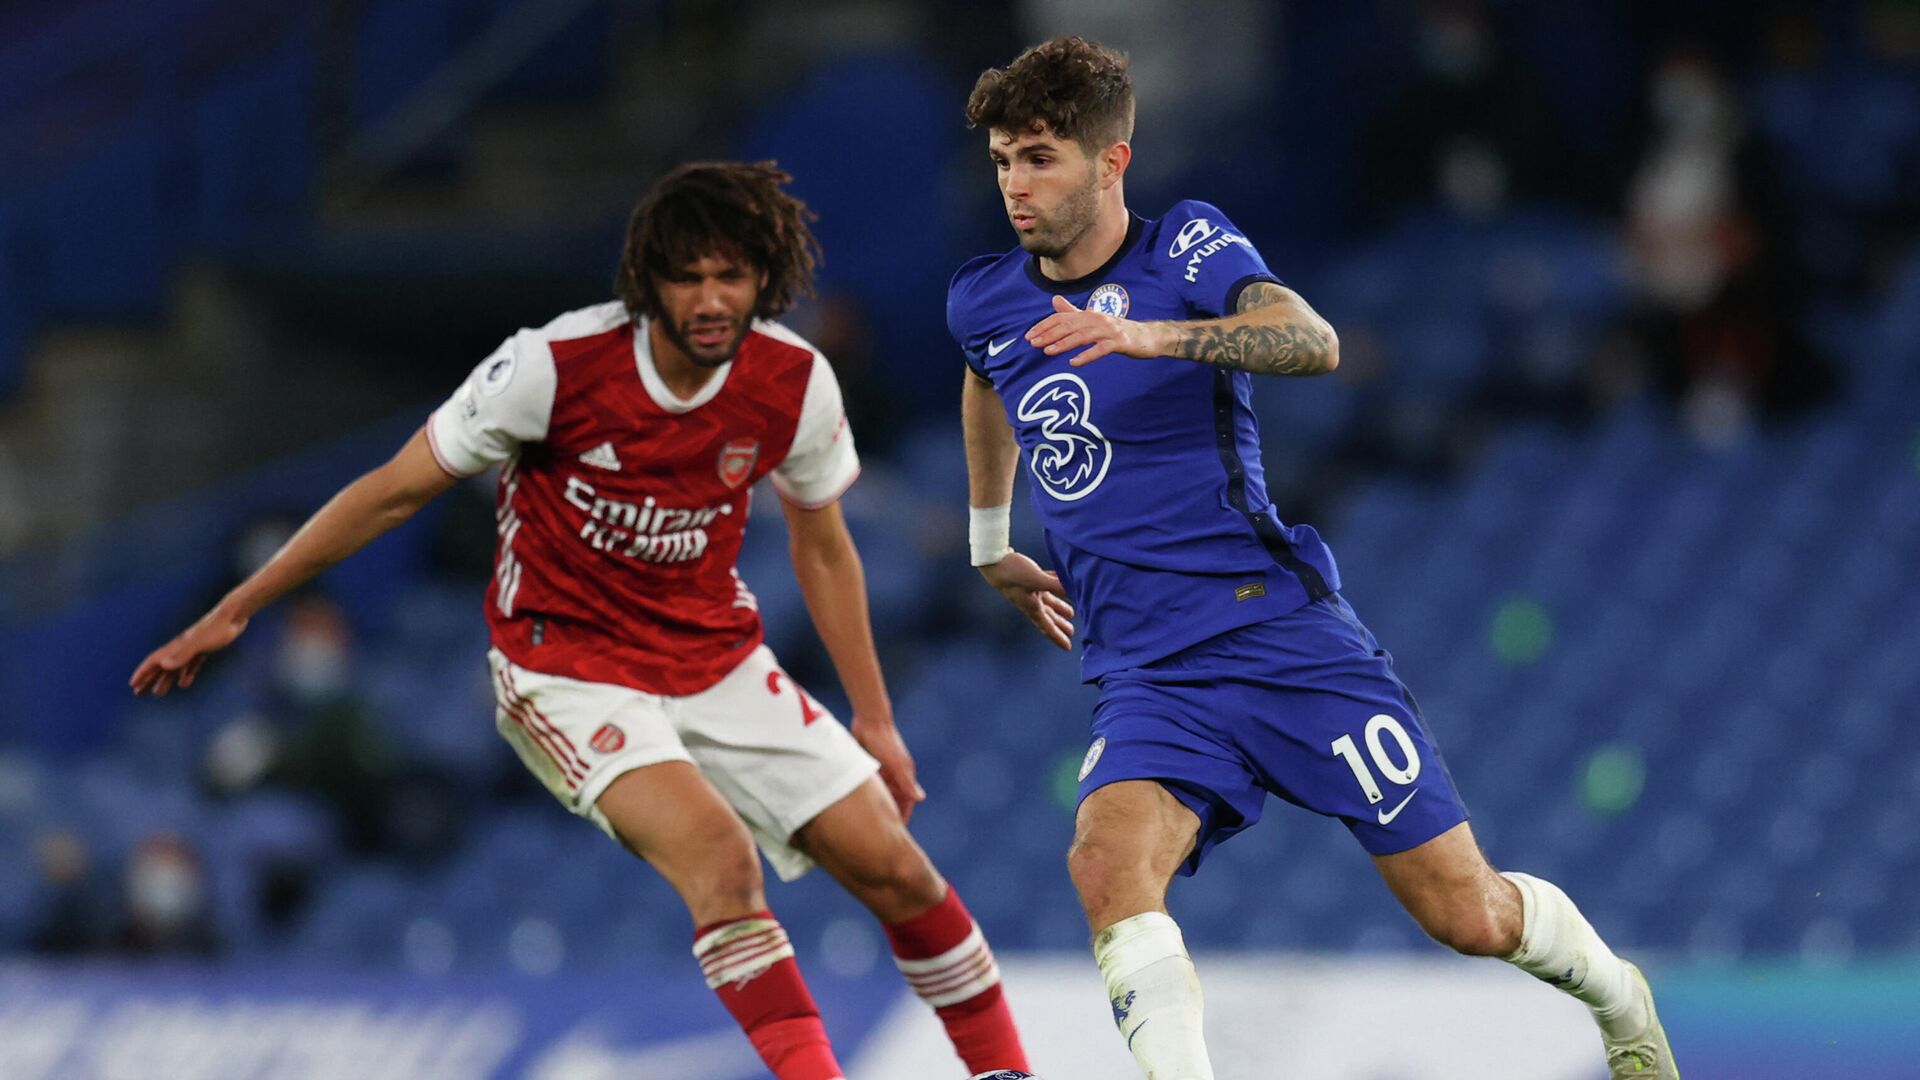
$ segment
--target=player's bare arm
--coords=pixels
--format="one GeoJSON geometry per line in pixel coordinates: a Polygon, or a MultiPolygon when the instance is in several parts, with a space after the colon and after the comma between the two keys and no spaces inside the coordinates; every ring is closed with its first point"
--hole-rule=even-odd
{"type": "Polygon", "coordinates": [[[1055,312],[1028,331],[1027,341],[1054,356],[1085,346],[1069,363],[1078,367],[1111,353],[1143,358],[1169,356],[1257,374],[1301,376],[1325,374],[1338,366],[1338,339],[1332,327],[1293,290],[1271,282],[1255,282],[1242,290],[1235,315],[1221,319],[1179,322],[1138,322],[1073,307],[1065,298],[1055,297],[1055,312]]]}
{"type": "Polygon", "coordinates": [[[1157,324],[1173,334],[1172,346],[1164,354],[1258,374],[1304,376],[1329,373],[1338,366],[1338,339],[1332,327],[1293,290],[1271,282],[1255,282],[1241,291],[1235,316],[1218,320],[1157,324]]]}
{"type": "MultiPolygon", "coordinates": [[[[1020,449],[993,384],[969,370],[963,388],[962,418],[969,477],[969,503],[975,510],[989,510],[1010,505],[1020,449]]],[[[998,561],[978,567],[983,577],[1028,618],[1040,632],[1062,650],[1072,651],[1074,610],[1056,573],[1043,569],[1029,557],[1008,549],[998,561]]]]}
{"type": "Polygon", "coordinates": [[[345,487],[309,519],[277,553],[194,624],[143,660],[129,681],[134,692],[163,695],[176,686],[189,687],[209,655],[231,644],[245,629],[251,617],[275,599],[300,586],[403,522],[458,480],[443,469],[433,455],[423,428],[389,461],[345,487]]]}
{"type": "Polygon", "coordinates": [[[914,806],[926,797],[917,780],[915,764],[896,726],[873,640],[862,564],[838,502],[811,510],[783,500],[794,570],[812,621],[826,648],[854,712],[849,728],[857,740],[881,764],[881,775],[904,820],[910,818],[914,806]]]}

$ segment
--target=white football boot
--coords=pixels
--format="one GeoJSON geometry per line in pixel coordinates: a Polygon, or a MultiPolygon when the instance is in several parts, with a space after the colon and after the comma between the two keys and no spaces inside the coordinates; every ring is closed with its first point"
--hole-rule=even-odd
{"type": "Polygon", "coordinates": [[[1648,1016],[1648,1025],[1639,1035],[1629,1038],[1610,1038],[1603,1033],[1610,1080],[1679,1080],[1680,1076],[1664,1029],[1655,1012],[1650,988],[1642,973],[1633,964],[1623,961],[1630,970],[1648,1016]]]}

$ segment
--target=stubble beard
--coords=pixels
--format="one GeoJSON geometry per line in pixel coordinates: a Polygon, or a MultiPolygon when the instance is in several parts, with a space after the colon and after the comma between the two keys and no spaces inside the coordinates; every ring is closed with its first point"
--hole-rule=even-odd
{"type": "Polygon", "coordinates": [[[1091,229],[1098,214],[1098,179],[1090,176],[1086,185],[1068,194],[1048,218],[1042,219],[1038,228],[1019,236],[1019,241],[1024,250],[1040,258],[1062,259],[1091,229]]]}
{"type": "MultiPolygon", "coordinates": [[[[725,365],[735,358],[750,328],[750,320],[729,320],[728,324],[733,330],[733,336],[717,356],[708,355],[692,342],[684,325],[678,324],[670,317],[663,315],[659,321],[663,330],[682,355],[698,367],[710,369],[725,365]]],[[[712,325],[711,320],[705,325],[712,325]]]]}

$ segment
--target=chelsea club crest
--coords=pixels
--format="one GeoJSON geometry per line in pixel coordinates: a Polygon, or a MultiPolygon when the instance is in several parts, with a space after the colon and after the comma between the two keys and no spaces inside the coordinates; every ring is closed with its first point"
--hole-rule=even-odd
{"type": "Polygon", "coordinates": [[[1098,312],[1120,318],[1126,318],[1130,310],[1130,296],[1122,285],[1107,282],[1095,288],[1089,297],[1085,306],[1085,310],[1098,312]]]}

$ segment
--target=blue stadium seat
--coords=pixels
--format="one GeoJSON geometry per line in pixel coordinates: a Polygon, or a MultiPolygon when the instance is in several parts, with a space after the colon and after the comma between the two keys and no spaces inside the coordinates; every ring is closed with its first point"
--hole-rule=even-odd
{"type": "MultiPolygon", "coordinates": [[[[1900,901],[1920,887],[1920,663],[1920,501],[1913,402],[1920,399],[1920,249],[1904,256],[1876,303],[1816,297],[1805,330],[1843,366],[1844,400],[1726,451],[1702,451],[1658,403],[1629,402],[1583,425],[1501,420],[1455,474],[1440,482],[1369,470],[1343,490],[1319,491],[1326,451],[1352,440],[1425,462],[1490,385],[1575,395],[1592,348],[1630,312],[1617,238],[1597,221],[1526,206],[1478,223],[1421,211],[1337,253],[1302,286],[1346,336],[1346,375],[1262,386],[1255,399],[1276,492],[1314,494],[1358,608],[1419,696],[1495,859],[1553,878],[1588,905],[1609,936],[1716,959],[1920,946],[1920,910],[1900,901]],[[1640,790],[1609,804],[1588,770],[1603,747],[1643,763],[1640,790]],[[1499,613],[1521,608],[1549,619],[1538,656],[1497,639],[1499,613]],[[1866,786],[1888,799],[1855,821],[1842,812],[1866,786]]],[[[538,917],[583,964],[656,954],[684,963],[688,930],[678,900],[656,875],[516,776],[518,800],[499,808],[490,785],[514,765],[494,734],[473,590],[419,583],[419,567],[399,560],[333,581],[363,599],[361,689],[415,766],[446,772],[477,805],[462,844],[437,866],[401,866],[346,858],[329,816],[298,796],[266,791],[218,804],[199,792],[207,738],[262,703],[264,653],[243,654],[192,696],[127,712],[111,752],[76,764],[31,759],[27,799],[0,798],[0,860],[28,868],[40,829],[70,820],[109,865],[154,828],[178,829],[205,853],[221,918],[242,957],[375,964],[444,947],[460,969],[508,965],[516,925],[538,917]],[[280,859],[323,867],[318,894],[285,943],[259,921],[257,868],[280,859]]],[[[966,475],[950,413],[906,429],[848,502],[899,714],[932,795],[914,829],[1003,947],[1078,948],[1086,930],[1061,861],[1072,830],[1067,781],[1084,746],[1093,692],[958,560],[966,475]]],[[[186,101],[121,119],[43,191],[9,177],[0,223],[0,396],[16,379],[26,332],[52,314],[117,317],[158,311],[182,245],[243,244],[259,230],[299,232],[313,192],[312,42],[289,39],[208,71],[186,101]]],[[[925,379],[925,343],[958,225],[952,199],[929,221],[923,179],[946,171],[938,142],[916,143],[874,175],[922,180],[867,189],[806,187],[866,131],[917,129],[949,108],[939,74],[909,55],[847,57],[764,114],[747,145],[780,153],[820,209],[834,284],[884,306],[879,329],[900,395],[951,408],[952,383],[925,379]],[[914,235],[923,248],[904,277],[896,256],[830,229],[914,235]]],[[[1262,827],[1213,852],[1206,875],[1173,890],[1195,948],[1424,948],[1344,829],[1275,801],[1262,827]]],[[[1867,221],[1901,198],[1920,136],[1920,100],[1910,78],[1861,64],[1857,70],[1768,78],[1751,95],[1758,127],[1794,194],[1867,221]]],[[[491,0],[381,1],[354,23],[353,114],[362,127],[385,116],[500,7],[491,0]]],[[[811,639],[774,499],[763,497],[740,560],[775,645],[811,639]]],[[[592,16],[548,53],[580,64],[515,76],[529,94],[569,93],[606,74],[592,16]]],[[[774,895],[798,940],[814,943],[854,908],[818,875],[774,895]]],[[[0,875],[0,933],[17,935],[33,899],[30,873],[0,875]]],[[[1041,550],[1034,515],[1016,512],[1016,546],[1041,550]]]]}
{"type": "Polygon", "coordinates": [[[350,866],[328,878],[288,948],[294,959],[326,967],[394,965],[401,961],[405,930],[419,903],[409,873],[376,863],[350,866]]]}

